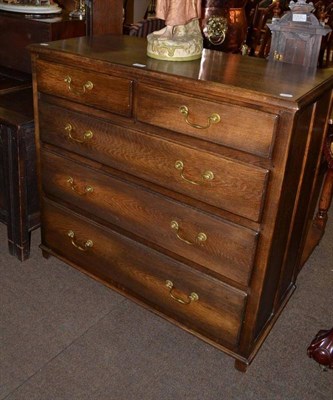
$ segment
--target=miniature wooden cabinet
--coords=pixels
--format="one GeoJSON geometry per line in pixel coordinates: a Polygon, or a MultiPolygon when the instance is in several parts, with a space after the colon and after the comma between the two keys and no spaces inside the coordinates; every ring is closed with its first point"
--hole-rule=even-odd
{"type": "Polygon", "coordinates": [[[318,174],[328,117],[332,104],[333,70],[310,71],[299,66],[204,50],[202,59],[190,62],[173,63],[147,58],[145,40],[124,35],[74,39],[52,43],[48,46],[31,45],[34,77],[34,96],[38,121],[36,134],[41,202],[42,251],[45,257],[53,255],[138,302],[163,317],[236,358],[236,367],[244,371],[254,357],[294,290],[315,184],[318,174]]]}
{"type": "Polygon", "coordinates": [[[297,64],[309,67],[316,68],[318,63],[318,59],[321,45],[322,37],[330,33],[331,27],[321,25],[317,18],[311,12],[314,8],[312,3],[306,3],[305,0],[300,0],[296,2],[291,1],[289,5],[291,11],[286,13],[281,19],[276,19],[268,26],[272,33],[271,46],[269,57],[270,60],[280,61],[293,64],[297,64]]]}

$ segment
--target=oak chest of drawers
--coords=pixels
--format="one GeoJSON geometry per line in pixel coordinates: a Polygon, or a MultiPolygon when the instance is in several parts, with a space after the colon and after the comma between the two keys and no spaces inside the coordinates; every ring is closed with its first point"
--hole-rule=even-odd
{"type": "Polygon", "coordinates": [[[205,50],[201,60],[184,63],[165,62],[146,58],[146,40],[128,37],[102,37],[82,38],[31,46],[40,188],[42,203],[42,249],[45,256],[54,255],[129,297],[236,358],[236,367],[244,371],[255,355],[293,291],[313,201],[313,188],[317,177],[328,114],[332,104],[333,70],[312,71],[297,67],[205,50]]]}

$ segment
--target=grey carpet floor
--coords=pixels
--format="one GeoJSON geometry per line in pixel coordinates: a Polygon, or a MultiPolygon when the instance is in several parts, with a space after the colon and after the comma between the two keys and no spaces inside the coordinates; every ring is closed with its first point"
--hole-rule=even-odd
{"type": "Polygon", "coordinates": [[[306,356],[306,350],[314,335],[321,329],[329,329],[333,323],[333,221],[330,219],[325,236],[301,272],[297,284],[297,289],[246,374],[234,370],[233,359],[173,325],[54,258],[44,259],[38,247],[40,241],[39,230],[32,233],[32,257],[23,264],[7,254],[6,227],[0,223],[0,265],[1,327],[0,338],[1,374],[0,399],[15,400],[241,400],[333,400],[333,370],[323,372],[318,364],[306,356]]]}

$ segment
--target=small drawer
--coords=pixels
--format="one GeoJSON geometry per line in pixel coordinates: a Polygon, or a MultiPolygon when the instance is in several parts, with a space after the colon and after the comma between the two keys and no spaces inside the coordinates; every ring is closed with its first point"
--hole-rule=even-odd
{"type": "Polygon", "coordinates": [[[239,340],[239,335],[242,324],[244,310],[247,294],[216,279],[198,272],[184,264],[163,255],[154,250],[150,249],[85,218],[44,200],[43,205],[43,220],[42,245],[97,279],[121,289],[125,293],[138,299],[159,312],[176,321],[188,329],[199,333],[230,348],[236,348],[239,340]]]}
{"type": "Polygon", "coordinates": [[[141,84],[138,85],[135,101],[135,115],[137,120],[160,127],[221,144],[260,156],[268,158],[271,154],[278,117],[276,114],[272,114],[244,107],[208,101],[198,98],[169,92],[141,84]]]}
{"type": "Polygon", "coordinates": [[[42,140],[118,169],[122,170],[149,181],[184,194],[196,199],[255,221],[260,219],[269,170],[264,169],[187,147],[180,144],[134,130],[127,129],[57,107],[40,101],[40,132],[42,140]],[[57,114],[57,118],[52,117],[57,114]]]}
{"type": "Polygon", "coordinates": [[[37,60],[37,81],[38,91],[68,99],[75,102],[96,107],[125,116],[131,116],[132,110],[132,81],[122,78],[112,76],[91,71],[83,70],[65,65],[51,63],[41,60],[37,60]]]}
{"type": "Polygon", "coordinates": [[[68,204],[72,204],[106,221],[119,226],[147,240],[205,267],[242,285],[247,285],[251,274],[258,236],[257,232],[228,222],[222,219],[189,207],[165,197],[144,189],[139,186],[126,183],[111,176],[50,152],[43,151],[41,155],[43,174],[43,191],[48,195],[60,199],[68,204]]]}

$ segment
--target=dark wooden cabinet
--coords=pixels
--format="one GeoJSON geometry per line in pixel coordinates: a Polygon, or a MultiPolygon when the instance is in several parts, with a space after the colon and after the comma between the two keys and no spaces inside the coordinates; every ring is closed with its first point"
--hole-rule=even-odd
{"type": "Polygon", "coordinates": [[[123,8],[124,0],[86,0],[87,34],[93,36],[91,35],[116,34],[122,34],[123,28],[123,8]]]}
{"type": "Polygon", "coordinates": [[[31,66],[30,55],[27,46],[32,43],[38,43],[80,36],[84,36],[86,32],[85,21],[77,20],[71,20],[66,12],[52,16],[34,18],[18,13],[10,13],[1,11],[0,14],[0,65],[20,71],[31,73],[31,66]]]}
{"type": "Polygon", "coordinates": [[[269,59],[289,63],[302,65],[307,67],[316,68],[318,64],[318,60],[321,47],[322,38],[331,33],[331,28],[327,25],[322,25],[313,13],[314,9],[313,3],[302,0],[296,3],[292,2],[290,4],[291,11],[287,11],[281,18],[274,19],[268,26],[272,33],[271,45],[269,59]]]}
{"type": "Polygon", "coordinates": [[[202,59],[190,62],[173,63],[147,58],[145,39],[122,36],[98,36],[54,42],[48,46],[32,45],[34,92],[37,119],[36,143],[38,151],[41,201],[42,249],[45,256],[54,255],[110,286],[236,358],[236,367],[244,371],[254,357],[294,290],[308,219],[321,159],[322,147],[332,102],[333,70],[310,71],[303,67],[205,50],[202,59]]]}
{"type": "Polygon", "coordinates": [[[22,261],[29,257],[30,250],[30,231],[39,226],[39,206],[36,171],[36,162],[32,97],[32,87],[17,89],[0,95],[0,221],[7,225],[8,246],[10,253],[22,261]]]}

